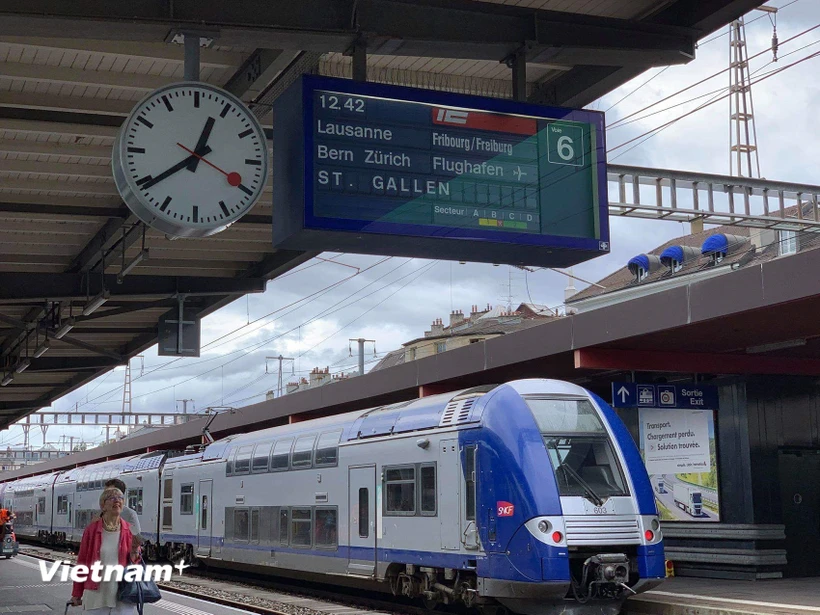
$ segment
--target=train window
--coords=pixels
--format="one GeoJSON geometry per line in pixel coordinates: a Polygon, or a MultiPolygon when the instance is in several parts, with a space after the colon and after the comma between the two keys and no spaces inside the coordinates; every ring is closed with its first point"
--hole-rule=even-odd
{"type": "Polygon", "coordinates": [[[294,445],[291,462],[292,468],[305,468],[311,466],[313,448],[316,437],[315,435],[298,437],[294,445]]]}
{"type": "Polygon", "coordinates": [[[250,463],[254,447],[251,444],[246,446],[243,446],[238,449],[234,462],[233,475],[250,474],[250,463]]]}
{"type": "Polygon", "coordinates": [[[341,437],[342,431],[337,431],[320,434],[316,447],[315,462],[315,466],[336,466],[338,459],[338,445],[341,437]]]}
{"type": "Polygon", "coordinates": [[[534,416],[540,432],[546,434],[567,435],[577,433],[585,433],[606,434],[605,429],[592,403],[586,399],[556,399],[525,397],[526,402],[534,416]]]}
{"type": "Polygon", "coordinates": [[[465,516],[466,520],[476,520],[476,453],[477,447],[473,445],[465,447],[465,467],[464,471],[465,475],[466,490],[465,495],[465,516]]]}
{"type": "Polygon", "coordinates": [[[234,449],[230,452],[226,462],[226,476],[231,476],[233,473],[233,468],[234,458],[236,454],[236,449],[234,449]]]}
{"type": "Polygon", "coordinates": [[[330,548],[335,549],[337,546],[337,527],[338,511],[336,507],[330,508],[321,508],[317,507],[315,511],[314,544],[317,548],[330,548]]]}
{"type": "Polygon", "coordinates": [[[384,470],[385,514],[394,515],[411,515],[415,514],[416,497],[415,492],[415,466],[386,468],[384,470]]]}
{"type": "Polygon", "coordinates": [[[138,514],[142,514],[143,506],[143,488],[134,488],[136,489],[129,488],[127,492],[127,497],[128,507],[135,511],[138,514]]]}
{"type": "Polygon", "coordinates": [[[57,501],[57,514],[63,515],[68,513],[68,500],[67,496],[58,496],[57,501]]]}
{"type": "Polygon", "coordinates": [[[233,536],[236,541],[249,541],[249,510],[245,508],[243,509],[234,509],[234,517],[233,536]]]}
{"type": "Polygon", "coordinates": [[[312,535],[311,528],[312,517],[310,508],[293,508],[291,511],[291,546],[298,547],[303,547],[310,548],[312,535]]]}
{"type": "Polygon", "coordinates": [[[173,500],[173,478],[169,478],[164,480],[163,497],[164,500],[173,500]]]}
{"type": "Polygon", "coordinates": [[[282,546],[287,546],[289,543],[289,533],[288,535],[289,527],[289,512],[287,508],[281,508],[279,516],[279,541],[282,546]]]}
{"type": "Polygon", "coordinates": [[[202,530],[208,530],[208,498],[207,494],[202,496],[201,513],[200,526],[202,530]]]}
{"type": "Polygon", "coordinates": [[[420,494],[421,500],[420,511],[422,515],[427,515],[434,516],[436,513],[436,495],[437,491],[436,482],[436,469],[435,465],[422,465],[420,469],[420,494]]]}
{"type": "Polygon", "coordinates": [[[38,514],[45,514],[46,506],[46,498],[42,497],[38,499],[38,514]]]}
{"type": "Polygon", "coordinates": [[[172,529],[172,506],[163,506],[162,523],[163,529],[172,529]]]}
{"type": "Polygon", "coordinates": [[[254,451],[252,463],[252,473],[262,473],[268,471],[269,457],[273,447],[273,444],[268,444],[258,444],[254,451]]]}
{"type": "Polygon", "coordinates": [[[287,470],[289,467],[289,456],[291,447],[293,442],[293,438],[288,438],[277,441],[274,447],[270,465],[271,471],[278,471],[287,470]]]}
{"type": "Polygon", "coordinates": [[[627,495],[623,474],[607,437],[573,436],[571,437],[544,437],[545,443],[556,478],[560,496],[582,496],[599,503],[604,497],[627,495]]]}
{"type": "Polygon", "coordinates": [[[358,510],[359,518],[358,522],[359,528],[359,537],[364,538],[369,538],[369,490],[366,488],[360,488],[358,495],[358,510]]]}
{"type": "Polygon", "coordinates": [[[184,484],[180,486],[180,514],[189,515],[193,514],[194,494],[194,484],[184,484]]]}
{"type": "Polygon", "coordinates": [[[255,508],[250,511],[250,536],[249,538],[250,542],[259,542],[260,513],[259,508],[255,508]]]}

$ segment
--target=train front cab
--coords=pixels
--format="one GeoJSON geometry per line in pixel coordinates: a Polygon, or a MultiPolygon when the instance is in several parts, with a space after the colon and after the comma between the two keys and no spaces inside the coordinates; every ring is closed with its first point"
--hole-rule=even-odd
{"type": "Polygon", "coordinates": [[[524,380],[499,387],[486,396],[482,422],[485,429],[462,432],[462,450],[477,450],[477,492],[480,538],[487,557],[477,560],[478,593],[485,598],[494,598],[514,612],[537,615],[556,612],[615,615],[627,597],[659,585],[665,575],[662,539],[651,486],[639,453],[624,425],[604,401],[573,384],[548,380],[524,380]]]}

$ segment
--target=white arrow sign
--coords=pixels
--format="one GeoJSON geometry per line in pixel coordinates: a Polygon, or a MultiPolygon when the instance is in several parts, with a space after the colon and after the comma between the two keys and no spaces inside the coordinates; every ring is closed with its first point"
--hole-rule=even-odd
{"type": "Polygon", "coordinates": [[[627,397],[629,396],[630,392],[629,390],[624,387],[626,386],[622,386],[617,392],[617,395],[620,395],[622,399],[622,403],[626,403],[627,397]]]}

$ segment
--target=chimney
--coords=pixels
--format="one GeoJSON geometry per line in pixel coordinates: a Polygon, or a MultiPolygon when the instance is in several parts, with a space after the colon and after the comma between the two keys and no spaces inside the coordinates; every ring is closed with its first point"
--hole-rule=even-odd
{"type": "Polygon", "coordinates": [[[464,313],[460,310],[450,312],[450,317],[449,326],[452,327],[457,325],[465,321],[464,313]]]}
{"type": "Polygon", "coordinates": [[[300,386],[298,382],[289,382],[286,386],[286,394],[290,394],[298,390],[300,386]]]}
{"type": "Polygon", "coordinates": [[[268,390],[266,393],[266,400],[270,400],[275,398],[275,392],[272,390],[268,390]]]}
{"type": "Polygon", "coordinates": [[[443,322],[439,317],[432,322],[430,331],[425,332],[425,337],[430,337],[439,336],[443,334],[443,322]]]}
{"type": "Polygon", "coordinates": [[[750,228],[749,237],[751,245],[758,251],[760,251],[775,242],[777,238],[776,232],[770,229],[756,228],[750,228]]]}
{"type": "MultiPolygon", "coordinates": [[[[574,285],[574,277],[569,277],[567,285],[564,292],[564,298],[565,302],[575,295],[578,291],[574,285]]],[[[573,274],[571,266],[569,272],[569,276],[572,276],[573,274]]]]}

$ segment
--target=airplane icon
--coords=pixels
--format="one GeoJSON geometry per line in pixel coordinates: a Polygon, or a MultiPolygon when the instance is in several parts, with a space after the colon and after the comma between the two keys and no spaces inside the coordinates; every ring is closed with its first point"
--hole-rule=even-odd
{"type": "Polygon", "coordinates": [[[521,181],[523,176],[526,176],[527,174],[526,172],[522,170],[520,166],[518,166],[516,170],[513,171],[513,175],[519,180],[517,181],[521,181]]]}

